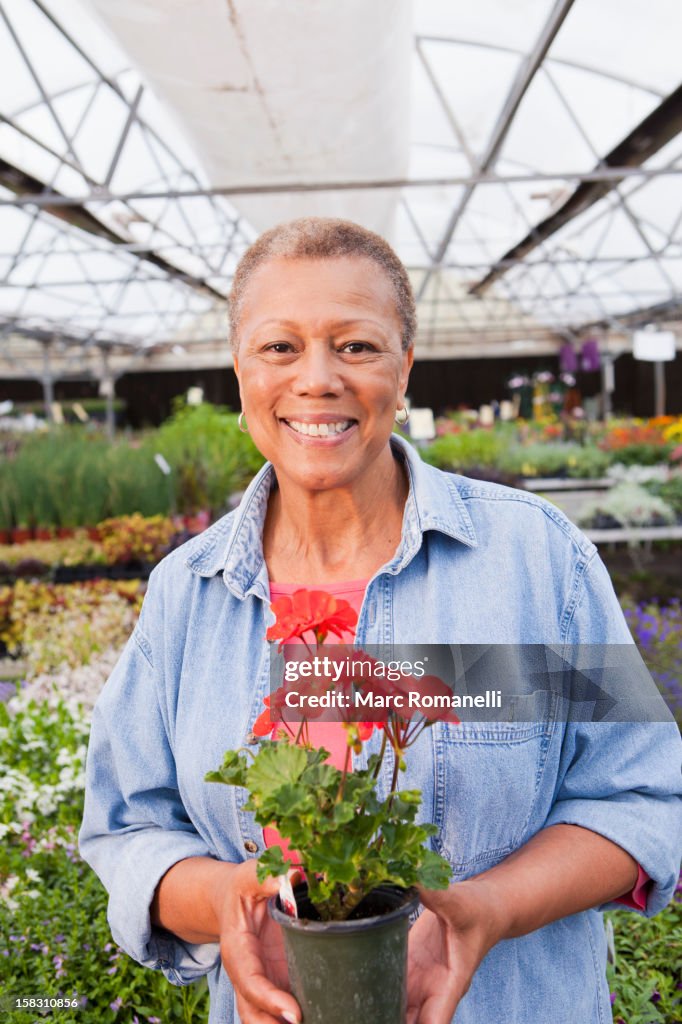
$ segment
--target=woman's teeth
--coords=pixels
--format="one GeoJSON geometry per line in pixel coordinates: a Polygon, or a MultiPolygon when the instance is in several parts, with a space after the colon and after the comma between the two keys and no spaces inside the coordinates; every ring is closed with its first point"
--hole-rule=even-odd
{"type": "Polygon", "coordinates": [[[295,421],[286,420],[287,424],[294,430],[299,433],[310,436],[330,436],[342,433],[348,429],[352,424],[353,420],[348,420],[331,423],[306,423],[295,421]]]}

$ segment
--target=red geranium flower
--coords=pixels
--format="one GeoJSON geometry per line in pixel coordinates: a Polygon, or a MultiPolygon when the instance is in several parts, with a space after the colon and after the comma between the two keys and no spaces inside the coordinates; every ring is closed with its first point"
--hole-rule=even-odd
{"type": "Polygon", "coordinates": [[[257,718],[253,724],[252,731],[258,737],[262,737],[274,734],[279,727],[279,723],[272,723],[270,716],[270,697],[266,696],[264,699],[265,708],[257,718]]]}
{"type": "Polygon", "coordinates": [[[367,741],[371,736],[375,728],[376,729],[383,729],[383,722],[364,721],[356,723],[358,732],[359,739],[363,742],[367,741]]]}
{"type": "Polygon", "coordinates": [[[300,589],[290,596],[283,596],[272,602],[271,609],[276,616],[276,621],[267,631],[266,636],[269,641],[280,640],[280,646],[295,638],[303,638],[305,633],[312,630],[318,643],[322,643],[329,632],[341,639],[346,632],[354,637],[354,628],[357,623],[357,614],[346,600],[336,598],[324,591],[300,589]]]}
{"type": "Polygon", "coordinates": [[[273,694],[274,700],[272,704],[270,695],[266,696],[263,701],[265,708],[257,718],[252,727],[252,731],[256,737],[264,737],[270,735],[271,740],[279,738],[282,730],[282,722],[281,718],[273,722],[271,715],[271,708],[281,710],[285,705],[285,698],[286,692],[283,686],[281,687],[273,694]]]}

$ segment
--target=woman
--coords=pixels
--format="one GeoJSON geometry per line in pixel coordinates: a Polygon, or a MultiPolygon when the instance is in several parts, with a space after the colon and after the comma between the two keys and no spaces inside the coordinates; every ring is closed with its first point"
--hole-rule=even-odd
{"type": "MultiPolygon", "coordinates": [[[[270,682],[266,636],[271,596],[303,585],[349,596],[360,610],[356,639],[362,643],[632,643],[609,580],[592,544],[551,505],[532,495],[434,470],[391,431],[403,414],[415,328],[414,302],[405,270],[383,239],[349,222],[306,218],[267,232],[245,255],[236,271],[231,300],[231,335],[242,404],[242,423],[269,462],[248,489],[238,508],[160,564],[152,575],[139,623],[94,712],[81,849],[110,892],[109,917],[115,939],[136,959],[182,984],[208,973],[212,1023],[298,1021],[301,1013],[287,987],[278,934],[267,917],[265,899],[277,886],[256,884],[254,863],[264,843],[239,791],[203,783],[204,773],[219,764],[224,750],[254,741],[250,731],[270,682]]],[[[594,908],[622,898],[655,914],[670,899],[678,874],[681,843],[679,734],[672,722],[651,725],[559,723],[547,711],[533,722],[469,724],[454,730],[439,722],[426,734],[407,783],[423,789],[423,813],[438,825],[437,847],[452,862],[455,882],[446,893],[424,893],[425,910],[410,935],[410,1024],[493,1022],[597,1024],[610,1016],[601,915],[594,908]],[[648,878],[645,900],[635,889],[648,878]]]]}

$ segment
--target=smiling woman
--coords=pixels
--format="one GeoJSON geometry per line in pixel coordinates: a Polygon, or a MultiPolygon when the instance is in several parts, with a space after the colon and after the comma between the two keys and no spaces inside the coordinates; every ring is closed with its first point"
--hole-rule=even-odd
{"type": "MultiPolygon", "coordinates": [[[[203,783],[226,749],[251,745],[271,679],[267,633],[271,608],[305,586],[340,598],[357,613],[357,644],[525,645],[628,644],[633,642],[597,550],[554,506],[531,494],[441,471],[422,463],[414,449],[392,431],[404,408],[415,331],[414,302],[406,272],[384,239],[346,221],[308,218],[272,229],[253,245],[236,270],[230,307],[232,344],[245,424],[268,461],[233,512],[162,561],[152,575],[138,626],[97,704],[91,737],[81,849],[110,892],[109,917],[116,941],[138,960],[182,984],[207,974],[211,996],[210,1024],[267,1024],[301,1020],[300,1008],[289,991],[280,933],[264,908],[277,883],[257,884],[254,860],[274,836],[257,825],[242,791],[203,783]]],[[[423,820],[437,826],[432,845],[449,861],[456,882],[445,892],[421,892],[424,911],[409,933],[408,1024],[509,1024],[602,1024],[610,1015],[602,909],[618,899],[650,915],[664,907],[674,892],[682,843],[679,733],[673,723],[567,721],[547,692],[534,694],[534,721],[469,722],[458,728],[439,721],[419,737],[401,789],[421,789],[423,820]]],[[[330,736],[331,763],[346,753],[330,736]]]]}
{"type": "Polygon", "coordinates": [[[396,549],[408,483],[388,444],[397,410],[403,407],[413,348],[404,349],[394,287],[384,270],[368,258],[343,256],[322,259],[275,259],[262,264],[250,278],[236,327],[235,370],[238,376],[243,410],[256,446],[274,465],[278,488],[271,501],[265,525],[264,546],[271,581],[324,580],[331,582],[372,575],[396,549]],[[348,529],[354,530],[355,542],[349,546],[348,529]]]}

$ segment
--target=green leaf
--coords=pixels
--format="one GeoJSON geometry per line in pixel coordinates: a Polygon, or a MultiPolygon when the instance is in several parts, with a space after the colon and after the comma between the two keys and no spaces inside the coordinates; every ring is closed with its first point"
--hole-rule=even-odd
{"type": "Polygon", "coordinates": [[[260,855],[257,866],[257,875],[258,881],[262,883],[269,876],[275,876],[286,875],[289,866],[288,862],[284,860],[281,847],[275,846],[267,849],[260,855]]]}
{"type": "Polygon", "coordinates": [[[297,782],[307,765],[306,751],[300,747],[279,742],[263,746],[247,771],[247,784],[251,794],[259,794],[264,797],[271,796],[285,784],[297,782]]]}
{"type": "Polygon", "coordinates": [[[418,880],[423,887],[430,889],[446,889],[449,885],[452,873],[452,869],[448,861],[433,851],[425,849],[423,859],[417,873],[418,880]]]}
{"type": "Polygon", "coordinates": [[[303,814],[314,809],[315,804],[312,796],[303,785],[287,783],[279,788],[273,796],[272,800],[276,805],[279,816],[284,817],[290,815],[303,814]]]}
{"type": "Polygon", "coordinates": [[[348,823],[354,819],[356,813],[354,807],[347,803],[343,802],[342,803],[336,804],[333,809],[333,817],[334,825],[336,826],[348,823]]]}
{"type": "Polygon", "coordinates": [[[238,751],[233,750],[229,750],[225,753],[223,762],[220,768],[216,770],[210,771],[205,775],[205,781],[212,782],[218,782],[238,786],[246,786],[246,774],[248,767],[246,757],[238,751]]]}

